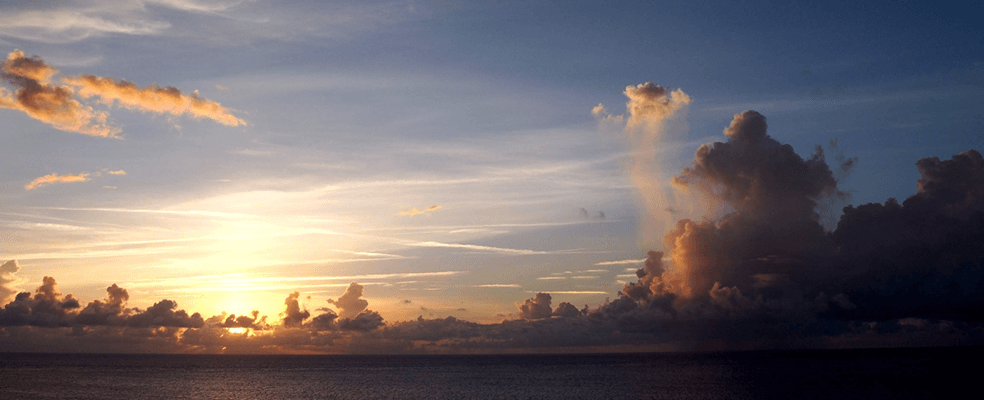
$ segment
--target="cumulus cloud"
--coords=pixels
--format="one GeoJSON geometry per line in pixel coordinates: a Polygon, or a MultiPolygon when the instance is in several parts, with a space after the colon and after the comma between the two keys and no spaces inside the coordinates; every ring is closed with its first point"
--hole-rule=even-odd
{"type": "Polygon", "coordinates": [[[340,318],[351,318],[355,317],[368,307],[368,301],[361,298],[363,294],[364,287],[353,281],[341,297],[336,300],[329,299],[327,303],[332,304],[338,308],[340,318]]]}
{"type": "Polygon", "coordinates": [[[249,316],[245,315],[236,316],[235,314],[228,314],[224,313],[210,318],[204,321],[206,326],[215,326],[225,328],[246,328],[256,330],[265,330],[271,327],[266,321],[268,317],[260,315],[259,311],[253,310],[249,316]]]}
{"type": "Polygon", "coordinates": [[[550,317],[553,313],[551,306],[551,295],[547,293],[537,293],[534,297],[527,299],[521,304],[517,304],[522,318],[529,319],[540,319],[550,317]]]}
{"type": "Polygon", "coordinates": [[[410,210],[406,211],[399,212],[398,215],[411,216],[419,215],[429,213],[437,210],[443,207],[439,205],[433,205],[421,210],[416,209],[418,208],[411,208],[410,210]]]}
{"type": "MultiPolygon", "coordinates": [[[[13,347],[37,333],[79,328],[95,337],[93,326],[124,329],[148,326],[166,327],[174,351],[263,351],[484,352],[556,349],[629,349],[639,345],[680,350],[889,345],[984,344],[984,156],[972,149],[944,160],[934,157],[918,160],[917,192],[905,200],[846,207],[834,231],[825,231],[815,210],[822,199],[839,195],[836,176],[821,152],[805,158],[770,136],[764,116],[750,110],[737,114],[725,131],[725,141],[701,146],[690,165],[673,178],[675,185],[709,197],[725,211],[681,220],[664,232],[663,248],[648,252],[646,259],[612,261],[605,265],[641,263],[634,282],[626,283],[615,297],[598,306],[579,309],[566,301],[553,309],[551,293],[539,293],[517,305],[519,317],[486,325],[448,317],[387,323],[362,300],[363,287],[353,282],[339,299],[328,301],[339,309],[339,314],[327,309],[313,318],[299,307],[297,292],[287,296],[283,323],[258,336],[226,335],[225,327],[257,326],[256,318],[225,316],[204,321],[180,311],[167,299],[146,310],[126,308],[127,292],[115,285],[107,288],[107,297],[82,307],[71,295],[61,295],[50,277],[33,294],[21,293],[0,312],[0,324],[6,328],[1,346],[13,347]]],[[[19,268],[10,261],[0,268],[7,280],[19,268]]]]}
{"type": "Polygon", "coordinates": [[[666,150],[669,146],[684,139],[685,127],[679,124],[680,116],[691,102],[691,98],[680,89],[671,90],[650,82],[626,87],[623,93],[628,99],[626,106],[627,119],[624,115],[611,115],[602,103],[592,109],[592,113],[597,117],[604,128],[620,130],[632,157],[629,171],[640,196],[639,200],[648,212],[640,214],[640,238],[643,243],[655,245],[659,241],[656,233],[665,231],[677,213],[689,216],[707,209],[704,199],[681,190],[675,190],[670,184],[670,176],[666,171],[669,165],[679,164],[676,154],[666,150]]]}
{"type": "Polygon", "coordinates": [[[5,304],[14,298],[13,297],[18,291],[17,285],[24,282],[14,275],[21,270],[16,260],[10,260],[0,265],[0,305],[5,304]]]}
{"type": "Polygon", "coordinates": [[[680,89],[672,90],[650,82],[626,87],[624,93],[629,99],[626,106],[630,117],[627,122],[627,126],[631,129],[660,123],[691,102],[691,98],[680,89]]]}
{"type": "Polygon", "coordinates": [[[26,292],[21,292],[0,311],[0,326],[34,326],[57,327],[101,326],[155,327],[201,327],[205,322],[198,313],[190,315],[185,310],[178,310],[176,302],[169,300],[161,300],[145,310],[126,307],[126,302],[129,298],[128,292],[115,284],[107,288],[107,297],[103,300],[95,300],[82,308],[78,300],[70,294],[64,296],[58,291],[55,279],[47,276],[33,294],[26,292]]]}
{"type": "Polygon", "coordinates": [[[283,314],[283,325],[288,327],[301,326],[304,320],[310,317],[310,313],[306,310],[301,310],[298,299],[301,294],[298,292],[294,292],[285,299],[285,310],[283,314]]]}
{"type": "Polygon", "coordinates": [[[141,88],[130,82],[91,75],[65,76],[60,79],[61,84],[55,84],[50,80],[59,72],[36,56],[28,57],[19,49],[10,53],[0,69],[0,78],[15,89],[11,94],[6,88],[0,87],[0,107],[22,111],[33,118],[49,124],[60,130],[104,137],[116,137],[122,130],[108,125],[108,112],[94,111],[91,106],[83,104],[80,100],[97,99],[107,106],[116,105],[135,110],[180,116],[187,115],[196,118],[207,118],[228,126],[246,125],[244,121],[236,117],[220,104],[200,97],[197,91],[187,95],[173,87],[160,87],[154,84],[141,88]]]}

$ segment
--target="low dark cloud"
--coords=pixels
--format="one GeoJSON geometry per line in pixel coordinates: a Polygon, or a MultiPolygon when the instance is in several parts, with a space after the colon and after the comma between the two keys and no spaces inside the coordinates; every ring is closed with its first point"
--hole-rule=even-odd
{"type": "Polygon", "coordinates": [[[553,312],[551,306],[551,295],[547,293],[538,293],[532,298],[526,299],[523,304],[517,304],[518,309],[519,307],[521,317],[529,320],[547,318],[551,316],[553,312]]]}
{"type": "Polygon", "coordinates": [[[330,299],[327,302],[336,306],[339,310],[339,316],[342,318],[353,318],[359,314],[368,307],[368,301],[361,298],[365,287],[354,282],[352,282],[343,295],[336,300],[330,299]]]}
{"type": "Polygon", "coordinates": [[[285,311],[283,314],[283,325],[289,327],[301,326],[303,324],[304,320],[310,317],[310,313],[306,310],[301,310],[298,299],[300,295],[299,292],[294,292],[285,299],[285,311]]]}
{"type": "Polygon", "coordinates": [[[129,298],[127,291],[115,284],[107,288],[107,297],[102,300],[95,300],[82,308],[78,300],[70,294],[64,296],[58,291],[55,279],[51,277],[44,277],[42,285],[37,288],[34,293],[24,292],[19,293],[12,302],[6,304],[0,312],[0,326],[21,326],[64,327],[97,326],[160,327],[200,327],[204,325],[204,319],[197,313],[189,315],[186,311],[177,309],[177,303],[171,300],[161,300],[145,310],[126,307],[126,302],[129,298]]]}

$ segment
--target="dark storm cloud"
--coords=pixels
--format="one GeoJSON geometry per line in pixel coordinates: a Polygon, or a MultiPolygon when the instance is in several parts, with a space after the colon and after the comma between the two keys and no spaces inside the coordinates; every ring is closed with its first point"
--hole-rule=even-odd
{"type": "Polygon", "coordinates": [[[921,176],[918,182],[918,191],[900,204],[892,198],[882,204],[875,203],[847,207],[832,236],[838,245],[837,279],[830,283],[842,288],[858,308],[838,312],[841,318],[866,318],[877,319],[915,317],[982,321],[984,317],[984,202],[984,160],[979,152],[970,149],[942,162],[936,157],[920,159],[916,164],[921,176]]]}

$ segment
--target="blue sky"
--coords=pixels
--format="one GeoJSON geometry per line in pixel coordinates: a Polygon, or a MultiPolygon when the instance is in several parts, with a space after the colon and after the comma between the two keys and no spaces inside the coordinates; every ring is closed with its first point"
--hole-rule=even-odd
{"type": "Polygon", "coordinates": [[[722,133],[737,112],[756,110],[768,118],[769,134],[807,159],[816,145],[826,146],[828,161],[840,152],[859,161],[837,184],[850,198],[829,202],[824,226],[832,229],[843,205],[903,199],[916,191],[916,160],[984,148],[984,43],[980,3],[964,2],[943,7],[923,2],[823,2],[812,4],[772,2],[528,2],[410,1],[380,2],[135,0],[118,1],[0,2],[0,47],[38,57],[66,77],[87,74],[175,88],[217,103],[246,124],[228,127],[213,120],[87,101],[120,130],[117,140],[67,132],[14,109],[4,109],[0,154],[0,261],[18,260],[17,289],[28,291],[49,276],[84,302],[100,297],[113,282],[130,290],[130,305],[144,308],[165,297],[208,317],[222,312],[278,314],[285,294],[299,290],[311,311],[342,294],[352,280],[366,286],[365,299],[389,321],[452,316],[480,322],[498,321],[517,313],[517,304],[541,291],[554,293],[554,300],[599,306],[635,277],[647,250],[661,250],[665,225],[647,212],[629,172],[635,151],[625,133],[591,114],[600,102],[614,115],[625,114],[625,87],[650,82],[685,92],[693,101],[675,115],[651,162],[669,178],[688,166],[700,144],[726,140],[722,133]],[[85,174],[87,181],[56,183],[25,190],[27,184],[47,174],[85,174]]]}

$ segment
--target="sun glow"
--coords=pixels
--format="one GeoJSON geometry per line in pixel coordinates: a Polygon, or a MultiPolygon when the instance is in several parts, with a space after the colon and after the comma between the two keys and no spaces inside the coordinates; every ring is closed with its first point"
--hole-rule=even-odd
{"type": "Polygon", "coordinates": [[[234,334],[242,334],[248,332],[248,328],[240,327],[236,327],[232,328],[227,328],[227,332],[234,334]]]}

